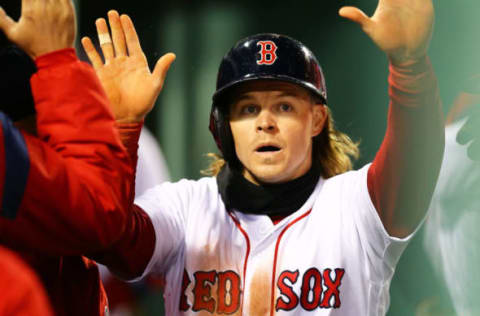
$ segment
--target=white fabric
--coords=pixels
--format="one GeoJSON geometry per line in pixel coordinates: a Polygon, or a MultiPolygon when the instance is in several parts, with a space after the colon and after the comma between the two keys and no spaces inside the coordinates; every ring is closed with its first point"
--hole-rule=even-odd
{"type": "MultiPolygon", "coordinates": [[[[286,293],[290,287],[299,301],[291,311],[279,310],[274,315],[366,315],[370,316],[385,315],[389,304],[389,287],[395,266],[410,237],[403,239],[390,237],[385,230],[370,198],[367,187],[368,165],[357,171],[353,171],[325,180],[320,180],[314,192],[302,208],[275,225],[265,215],[247,215],[239,212],[227,213],[218,191],[215,178],[204,178],[197,181],[183,180],[175,184],[166,183],[149,190],[134,202],[149,214],[155,228],[157,241],[154,254],[144,274],[159,273],[165,275],[167,283],[165,293],[166,315],[211,315],[204,311],[193,312],[196,292],[198,300],[214,302],[215,312],[219,312],[220,272],[232,271],[239,276],[243,295],[239,307],[232,315],[270,315],[273,269],[276,268],[274,287],[274,306],[278,307],[279,302],[293,303],[291,294],[286,293]],[[303,279],[307,272],[321,276],[321,287],[318,304],[322,302],[328,288],[325,277],[325,269],[331,269],[329,276],[331,282],[338,280],[340,273],[334,269],[344,269],[344,274],[338,287],[341,303],[339,308],[321,308],[316,306],[312,312],[305,309],[315,301],[314,290],[315,278],[307,279],[302,293],[303,279]],[[248,237],[250,247],[245,279],[243,273],[248,241],[233,219],[237,219],[248,237]],[[280,282],[280,276],[289,271],[298,275],[295,283],[284,278],[280,282]],[[181,313],[179,309],[182,294],[187,296],[188,311],[181,313]],[[195,278],[209,271],[215,275],[212,282],[195,278]],[[185,268],[190,282],[182,293],[182,279],[185,268]],[[274,264],[275,250],[279,236],[277,264],[274,264]]],[[[233,281],[229,280],[224,287],[231,291],[225,296],[227,304],[233,304],[232,293],[233,281]]],[[[339,300],[334,294],[326,304],[332,306],[339,300]]]]}
{"type": "Polygon", "coordinates": [[[480,273],[476,272],[480,264],[480,165],[467,157],[466,151],[468,146],[459,145],[456,141],[456,134],[466,120],[461,120],[451,125],[446,128],[446,143],[444,159],[436,189],[432,199],[430,215],[426,222],[426,231],[424,243],[427,252],[437,271],[444,281],[451,297],[456,313],[463,316],[480,315],[480,273]]]}
{"type": "Polygon", "coordinates": [[[170,178],[169,173],[165,158],[157,141],[150,131],[145,127],[143,127],[139,139],[138,158],[136,171],[135,188],[135,196],[137,197],[144,193],[148,189],[171,179],[170,178]]]}

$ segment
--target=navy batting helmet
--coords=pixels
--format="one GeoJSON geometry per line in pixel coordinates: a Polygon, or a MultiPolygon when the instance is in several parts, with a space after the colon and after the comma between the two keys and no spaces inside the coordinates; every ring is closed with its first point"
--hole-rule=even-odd
{"type": "Polygon", "coordinates": [[[210,118],[210,129],[218,147],[222,153],[225,160],[233,167],[241,166],[235,152],[235,148],[228,118],[229,107],[226,98],[232,89],[242,83],[255,80],[277,80],[300,85],[308,90],[324,104],[328,101],[324,76],[321,68],[316,58],[308,48],[298,41],[283,35],[267,33],[254,35],[241,40],[224,56],[218,71],[216,90],[214,94],[210,118]]]}

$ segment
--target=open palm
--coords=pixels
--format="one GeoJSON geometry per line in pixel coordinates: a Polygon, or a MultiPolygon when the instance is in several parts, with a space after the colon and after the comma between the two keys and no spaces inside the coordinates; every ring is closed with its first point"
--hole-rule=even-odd
{"type": "Polygon", "coordinates": [[[142,50],[133,24],[130,18],[126,15],[119,16],[116,11],[110,11],[108,14],[112,37],[111,41],[107,24],[104,19],[98,19],[96,23],[99,39],[105,61],[104,63],[89,37],[82,38],[82,44],[109,98],[115,118],[119,123],[140,122],[149,113],[162,89],[168,69],[175,58],[175,54],[169,53],[159,59],[153,71],[150,71],[147,60],[142,50]]]}
{"type": "Polygon", "coordinates": [[[357,8],[353,7],[342,7],[339,13],[342,17],[347,18],[359,24],[363,30],[374,42],[382,51],[384,51],[395,64],[399,64],[409,62],[416,61],[426,55],[433,30],[434,12],[432,0],[379,0],[376,10],[372,17],[368,17],[364,12],[357,8]]]}

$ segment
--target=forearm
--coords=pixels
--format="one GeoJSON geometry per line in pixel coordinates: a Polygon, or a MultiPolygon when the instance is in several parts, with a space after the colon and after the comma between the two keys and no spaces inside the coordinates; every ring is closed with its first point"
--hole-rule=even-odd
{"type": "Polygon", "coordinates": [[[130,280],[141,276],[145,270],[153,255],[156,240],[154,228],[150,218],[142,209],[133,204],[130,210],[130,215],[127,226],[121,238],[111,247],[102,252],[91,254],[89,257],[105,265],[114,273],[118,276],[126,280],[130,280]]]}
{"type": "Polygon", "coordinates": [[[138,150],[139,144],[138,144],[141,132],[143,126],[143,122],[135,123],[118,123],[117,121],[116,126],[117,130],[119,131],[120,139],[127,152],[133,172],[129,180],[131,184],[131,190],[129,196],[129,205],[132,205],[135,195],[135,188],[136,168],[138,160],[138,150]]]}
{"type": "MultiPolygon", "coordinates": [[[[108,249],[100,253],[92,254],[91,257],[105,265],[118,276],[124,279],[133,279],[142,275],[148,264],[153,254],[155,243],[155,234],[153,226],[149,216],[140,208],[133,204],[134,194],[135,172],[131,176],[131,188],[129,203],[129,213],[126,228],[118,241],[108,249]]],[[[138,142],[143,124],[143,122],[139,123],[117,123],[116,126],[119,132],[120,138],[127,151],[132,166],[135,171],[138,157],[138,142]]]]}
{"type": "Polygon", "coordinates": [[[412,232],[424,216],[429,204],[435,185],[442,159],[444,144],[444,128],[443,117],[437,82],[428,58],[416,63],[399,67],[390,65],[389,88],[390,101],[387,129],[383,143],[370,168],[368,176],[368,183],[369,193],[387,231],[394,236],[403,237],[412,232]]]}

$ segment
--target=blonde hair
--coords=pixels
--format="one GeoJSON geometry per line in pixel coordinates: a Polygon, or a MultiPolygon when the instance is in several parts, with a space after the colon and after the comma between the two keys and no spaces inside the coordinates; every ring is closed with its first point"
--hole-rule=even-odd
{"type": "MultiPolygon", "coordinates": [[[[352,160],[359,158],[359,142],[355,142],[347,135],[335,129],[334,123],[330,109],[326,106],[327,112],[327,119],[324,128],[320,134],[313,138],[313,153],[312,164],[317,164],[321,171],[321,175],[325,178],[329,178],[342,173],[352,170],[353,166],[352,160]]],[[[206,155],[211,160],[208,168],[201,171],[202,175],[212,176],[216,176],[220,171],[226,162],[220,155],[213,153],[209,153],[206,155]]]]}

